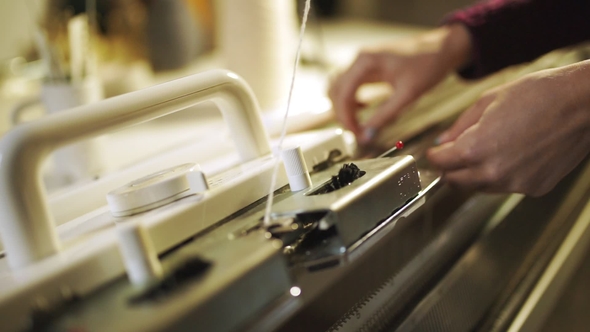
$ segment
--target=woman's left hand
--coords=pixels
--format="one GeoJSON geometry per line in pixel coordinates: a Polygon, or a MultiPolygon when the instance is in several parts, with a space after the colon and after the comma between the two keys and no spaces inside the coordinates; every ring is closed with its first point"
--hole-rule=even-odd
{"type": "Polygon", "coordinates": [[[439,146],[428,150],[428,157],[433,165],[443,171],[443,178],[451,184],[464,188],[492,192],[516,192],[536,196],[544,195],[587,156],[590,151],[590,60],[565,67],[538,72],[488,92],[459,118],[453,126],[439,137],[439,146]]]}

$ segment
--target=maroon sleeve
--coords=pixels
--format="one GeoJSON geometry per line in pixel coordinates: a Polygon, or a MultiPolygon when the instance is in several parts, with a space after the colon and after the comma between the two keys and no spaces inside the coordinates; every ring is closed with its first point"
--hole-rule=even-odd
{"type": "Polygon", "coordinates": [[[581,42],[590,38],[590,0],[487,0],[466,9],[455,12],[448,16],[445,23],[458,22],[464,24],[470,32],[473,49],[471,63],[466,67],[460,70],[459,74],[468,79],[479,78],[499,70],[510,65],[530,61],[552,50],[581,42]]]}

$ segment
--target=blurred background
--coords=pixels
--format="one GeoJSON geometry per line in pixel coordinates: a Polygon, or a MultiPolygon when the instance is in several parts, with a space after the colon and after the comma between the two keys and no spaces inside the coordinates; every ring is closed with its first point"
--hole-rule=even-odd
{"type": "Polygon", "coordinates": [[[414,0],[410,1],[398,0],[370,0],[366,1],[352,0],[316,0],[315,5],[322,14],[328,16],[335,16],[397,22],[430,26],[438,25],[444,15],[453,10],[466,6],[476,1],[462,0],[434,1],[435,0],[414,0]]]}
{"type": "MultiPolygon", "coordinates": [[[[0,81],[3,100],[0,104],[0,134],[16,123],[38,117],[42,110],[35,111],[30,97],[39,94],[39,82],[47,79],[67,81],[95,80],[92,101],[129,92],[177,77],[212,68],[228,68],[245,77],[254,90],[263,108],[274,110],[285,98],[286,83],[294,52],[295,38],[304,1],[300,0],[283,1],[255,0],[250,2],[227,0],[28,0],[20,1],[0,0],[0,81]],[[246,53],[238,54],[246,48],[246,53]]],[[[313,0],[310,23],[304,47],[303,62],[319,64],[328,70],[345,66],[361,44],[394,39],[438,24],[447,12],[470,4],[470,0],[452,0],[448,1],[420,0],[407,1],[397,0],[313,0]],[[357,39],[337,41],[335,50],[332,41],[344,36],[335,26],[343,27],[358,34],[357,39]],[[345,56],[340,48],[343,44],[352,45],[345,56]]],[[[83,103],[90,102],[85,96],[83,103]]]]}
{"type": "MultiPolygon", "coordinates": [[[[269,132],[273,133],[284,109],[304,0],[26,0],[20,1],[0,0],[0,135],[19,123],[36,119],[46,114],[111,97],[212,68],[225,68],[237,72],[251,85],[265,114],[269,132]]],[[[302,56],[303,66],[296,82],[294,115],[300,110],[305,121],[292,120],[290,132],[307,129],[324,123],[330,119],[330,103],[325,94],[330,75],[348,65],[361,47],[411,35],[438,24],[447,12],[468,4],[469,0],[437,1],[419,0],[409,1],[393,0],[313,0],[302,56]]]]}
{"type": "MultiPolygon", "coordinates": [[[[445,1],[423,0],[313,0],[313,8],[317,14],[325,18],[350,18],[433,26],[437,25],[446,13],[474,2],[467,0],[451,0],[445,1]]],[[[70,11],[70,15],[85,11],[86,0],[52,0],[44,1],[26,0],[20,1],[0,0],[0,23],[2,27],[0,31],[0,61],[5,61],[13,57],[27,55],[34,57],[32,53],[33,46],[34,24],[38,23],[40,17],[46,12],[50,15],[55,15],[55,11],[60,8],[65,11],[70,11]]],[[[100,28],[102,33],[106,35],[114,35],[123,33],[121,24],[127,20],[133,21],[125,23],[125,28],[138,28],[149,15],[146,11],[146,7],[154,6],[153,11],[160,11],[168,3],[178,1],[186,3],[192,11],[192,14],[202,29],[206,29],[209,34],[212,30],[215,0],[123,0],[119,1],[107,0],[96,0],[100,28]]],[[[204,45],[211,45],[210,35],[204,45]]]]}

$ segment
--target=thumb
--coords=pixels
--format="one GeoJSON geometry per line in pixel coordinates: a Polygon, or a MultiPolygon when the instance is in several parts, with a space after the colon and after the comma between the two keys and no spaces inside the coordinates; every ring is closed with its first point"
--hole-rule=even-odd
{"type": "Polygon", "coordinates": [[[467,129],[479,122],[480,119],[484,112],[495,99],[495,94],[484,96],[468,109],[457,119],[453,125],[439,136],[436,141],[437,144],[444,144],[455,140],[467,129]]]}

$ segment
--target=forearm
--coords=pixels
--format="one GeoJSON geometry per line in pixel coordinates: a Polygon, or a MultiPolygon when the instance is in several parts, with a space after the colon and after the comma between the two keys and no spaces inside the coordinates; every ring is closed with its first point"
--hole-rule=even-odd
{"type": "Polygon", "coordinates": [[[446,19],[447,23],[463,24],[469,31],[471,38],[472,53],[470,63],[461,70],[460,74],[466,78],[480,78],[510,65],[530,61],[543,54],[555,49],[575,44],[590,38],[590,2],[574,0],[490,0],[452,14],[446,19]]]}

